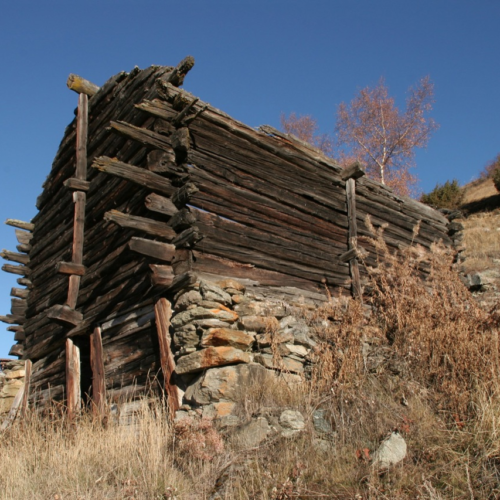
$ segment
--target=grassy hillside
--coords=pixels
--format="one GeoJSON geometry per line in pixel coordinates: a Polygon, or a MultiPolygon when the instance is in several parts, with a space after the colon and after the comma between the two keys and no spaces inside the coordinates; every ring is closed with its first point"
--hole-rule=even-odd
{"type": "Polygon", "coordinates": [[[489,499],[500,497],[500,372],[498,339],[499,313],[482,311],[451,267],[452,257],[444,248],[435,247],[432,254],[425,254],[419,247],[409,248],[398,255],[391,255],[375,232],[373,240],[385,262],[370,270],[371,295],[365,305],[344,296],[334,296],[323,308],[303,311],[304,317],[315,329],[318,345],[314,355],[314,369],[309,378],[296,383],[277,378],[275,383],[242,388],[235,414],[249,425],[264,414],[270,420],[284,410],[297,410],[304,416],[305,428],[287,438],[271,430],[257,446],[242,438],[242,427],[222,429],[212,420],[199,416],[172,423],[162,404],[145,401],[134,426],[122,427],[115,425],[111,414],[104,424],[86,414],[70,425],[57,407],[43,417],[34,413],[11,428],[0,440],[0,497],[8,499],[290,499],[294,498],[363,499],[489,499]],[[407,458],[388,469],[374,465],[373,457],[382,440],[396,430],[407,443],[407,458]],[[425,284],[418,276],[422,266],[432,270],[425,284]],[[324,430],[318,431],[318,409],[324,430]]]}

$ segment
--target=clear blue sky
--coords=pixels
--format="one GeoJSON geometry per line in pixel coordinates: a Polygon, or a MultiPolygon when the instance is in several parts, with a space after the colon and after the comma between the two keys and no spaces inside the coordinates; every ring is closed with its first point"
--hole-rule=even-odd
{"type": "MultiPolygon", "coordinates": [[[[195,56],[196,64],[184,83],[187,90],[249,125],[269,124],[279,128],[279,114],[294,112],[316,116],[322,132],[333,132],[335,109],[341,101],[350,101],[359,89],[376,84],[382,75],[398,105],[403,107],[407,88],[428,74],[434,82],[436,102],[432,116],[441,125],[426,149],[417,154],[417,172],[424,192],[453,177],[466,184],[500,151],[500,36],[500,2],[496,0],[307,0],[208,0],[158,1],[106,0],[81,2],[0,0],[0,151],[0,223],[7,218],[30,220],[36,213],[35,202],[67,125],[71,121],[78,97],[64,86],[69,73],[76,73],[100,85],[118,71],[153,65],[174,65],[187,55],[195,56]]],[[[15,275],[0,274],[0,315],[10,312],[10,288],[15,285],[15,275]]],[[[14,251],[16,243],[13,228],[0,225],[1,246],[14,251]]],[[[0,325],[0,357],[6,356],[14,337],[0,325]]]]}

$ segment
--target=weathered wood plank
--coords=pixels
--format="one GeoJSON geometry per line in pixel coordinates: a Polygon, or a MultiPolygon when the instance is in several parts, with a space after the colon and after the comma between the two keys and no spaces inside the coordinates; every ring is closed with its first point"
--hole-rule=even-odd
{"type": "Polygon", "coordinates": [[[23,345],[19,343],[14,345],[13,344],[8,354],[10,356],[16,356],[20,358],[23,356],[24,352],[23,345]]]}
{"type": "Polygon", "coordinates": [[[68,417],[70,421],[80,412],[81,406],[81,386],[80,349],[74,344],[72,340],[68,338],[66,341],[66,383],[67,407],[68,417]]]}
{"type": "Polygon", "coordinates": [[[112,210],[105,213],[104,218],[106,220],[118,224],[120,227],[133,229],[166,239],[167,241],[171,241],[176,235],[175,231],[166,224],[147,218],[123,213],[116,210],[112,210]]]}
{"type": "Polygon", "coordinates": [[[174,215],[178,212],[177,208],[170,199],[161,196],[153,193],[146,197],[145,204],[148,209],[152,211],[166,215],[170,217],[174,215]]]}
{"type": "Polygon", "coordinates": [[[146,146],[164,150],[168,152],[172,147],[170,140],[166,137],[162,135],[146,129],[132,125],[128,123],[120,121],[112,121],[110,124],[112,128],[123,135],[132,139],[146,146]]]}
{"type": "Polygon", "coordinates": [[[20,408],[21,410],[21,415],[23,418],[26,416],[28,409],[28,402],[30,393],[30,389],[32,373],[33,364],[31,360],[25,360],[25,369],[24,392],[23,397],[20,408]]]}
{"type": "Polygon", "coordinates": [[[83,191],[87,192],[89,190],[90,186],[90,182],[76,178],[70,178],[65,181],[64,181],[63,185],[68,189],[78,191],[83,191]]]}
{"type": "Polygon", "coordinates": [[[93,409],[94,413],[100,416],[104,416],[106,399],[105,384],[104,358],[102,340],[101,329],[96,327],[90,337],[92,380],[92,393],[93,409]]]}
{"type": "Polygon", "coordinates": [[[155,315],[157,332],[159,344],[161,365],[164,381],[164,386],[167,397],[171,419],[175,418],[175,412],[179,409],[182,404],[182,397],[173,379],[175,368],[175,363],[171,347],[171,337],[169,332],[172,313],[170,302],[164,298],[160,298],[155,305],[155,315]]]}
{"type": "Polygon", "coordinates": [[[341,173],[341,179],[346,182],[348,179],[352,179],[356,180],[364,176],[366,172],[358,161],[356,161],[344,169],[341,173]]]}
{"type": "Polygon", "coordinates": [[[171,262],[175,254],[175,245],[170,244],[136,237],[132,237],[129,243],[129,248],[134,251],[146,256],[155,258],[167,262],[171,262]]]}
{"type": "Polygon", "coordinates": [[[87,177],[87,147],[88,125],[88,95],[85,93],[80,93],[78,103],[78,105],[76,139],[76,162],[75,177],[82,181],[86,181],[87,177]]]}
{"type": "Polygon", "coordinates": [[[15,262],[26,265],[30,262],[29,256],[24,254],[14,252],[3,249],[1,253],[0,251],[0,256],[5,259],[10,261],[15,262]]]}
{"type": "Polygon", "coordinates": [[[21,265],[18,266],[9,264],[5,264],[2,266],[2,270],[6,272],[23,276],[29,276],[30,272],[30,270],[27,266],[21,265]]]}
{"type": "Polygon", "coordinates": [[[99,157],[94,160],[92,167],[98,170],[130,181],[157,192],[168,195],[172,195],[176,189],[169,180],[162,176],[146,169],[133,166],[111,158],[105,157],[99,157]]]}
{"type": "Polygon", "coordinates": [[[6,219],[5,224],[31,232],[34,230],[35,225],[32,223],[27,222],[15,219],[6,219]]]}
{"type": "Polygon", "coordinates": [[[32,239],[33,235],[32,233],[24,230],[18,229],[15,230],[16,237],[19,243],[21,244],[25,244],[25,245],[29,244],[31,239],[32,239]]]}
{"type": "Polygon", "coordinates": [[[56,264],[56,271],[63,274],[83,276],[86,271],[86,267],[81,264],[66,262],[61,261],[56,264]]]}
{"type": "Polygon", "coordinates": [[[15,246],[19,253],[29,253],[31,249],[31,245],[27,244],[19,244],[15,246]]]}
{"type": "Polygon", "coordinates": [[[75,205],[74,212],[74,232],[73,239],[72,262],[79,265],[83,264],[84,229],[85,217],[86,193],[77,191],[73,193],[73,200],[75,205]]]}
{"type": "Polygon", "coordinates": [[[92,97],[94,95],[99,91],[100,87],[89,81],[75,74],[70,74],[67,80],[67,85],[69,89],[81,94],[92,97]]]}
{"type": "Polygon", "coordinates": [[[26,320],[24,316],[25,315],[18,315],[9,314],[5,315],[1,315],[0,317],[0,321],[9,324],[13,325],[14,324],[24,324],[26,320]]]}
{"type": "MultiPolygon", "coordinates": [[[[354,178],[349,178],[346,182],[346,193],[348,212],[349,231],[348,242],[348,246],[350,250],[357,249],[357,232],[356,209],[356,203],[355,190],[356,182],[354,178]]],[[[357,258],[349,259],[349,267],[352,283],[352,293],[355,298],[362,298],[363,291],[361,285],[359,270],[359,266],[357,258]]]]}
{"type": "Polygon", "coordinates": [[[175,275],[172,266],[159,265],[151,264],[150,268],[152,272],[151,275],[151,281],[154,286],[170,287],[174,281],[175,275]]]}
{"type": "Polygon", "coordinates": [[[47,317],[58,320],[75,325],[75,326],[82,322],[84,316],[79,312],[72,309],[67,305],[53,305],[47,312],[47,317]]]}
{"type": "Polygon", "coordinates": [[[81,280],[81,276],[77,275],[70,275],[69,278],[68,290],[66,303],[70,309],[75,310],[78,300],[79,293],[81,280]]]}

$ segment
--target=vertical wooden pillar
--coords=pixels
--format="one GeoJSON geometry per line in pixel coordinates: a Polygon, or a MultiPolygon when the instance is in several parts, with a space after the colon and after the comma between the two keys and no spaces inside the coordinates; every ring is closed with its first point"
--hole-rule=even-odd
{"type": "MultiPolygon", "coordinates": [[[[84,227],[85,215],[86,193],[81,191],[75,191],[73,194],[73,198],[75,206],[74,211],[74,232],[72,254],[72,263],[74,264],[83,265],[83,259],[84,227]]],[[[78,296],[81,277],[77,275],[71,275],[69,278],[69,285],[67,303],[70,308],[75,309],[76,307],[78,296]]]]}
{"type": "Polygon", "coordinates": [[[81,406],[81,384],[80,361],[80,349],[75,345],[71,339],[66,339],[66,384],[67,400],[68,416],[71,421],[80,410],[81,406]]]}
{"type": "Polygon", "coordinates": [[[25,360],[25,371],[24,392],[23,399],[21,405],[21,417],[25,417],[28,407],[29,390],[31,378],[32,368],[32,364],[31,360],[25,360]]]}
{"type": "Polygon", "coordinates": [[[85,93],[80,93],[78,103],[77,129],[76,148],[76,170],[75,177],[85,181],[87,176],[87,146],[88,124],[88,97],[85,93]]]}
{"type": "Polygon", "coordinates": [[[104,362],[102,342],[101,329],[96,327],[90,337],[90,351],[92,375],[92,390],[93,408],[94,414],[103,416],[105,410],[105,404],[106,400],[105,391],[105,381],[104,362]]]}
{"type": "Polygon", "coordinates": [[[175,363],[171,347],[171,338],[169,330],[172,313],[170,302],[164,298],[160,298],[155,305],[155,318],[159,343],[161,367],[163,374],[166,393],[171,416],[173,419],[175,411],[181,407],[181,396],[177,386],[172,383],[172,376],[175,369],[175,363]]]}
{"type": "MultiPolygon", "coordinates": [[[[357,249],[357,228],[356,211],[355,188],[356,182],[354,178],[350,178],[346,180],[346,191],[348,215],[348,250],[357,249]]],[[[352,294],[354,298],[362,298],[362,290],[359,271],[359,266],[357,258],[355,257],[349,260],[349,264],[352,286],[352,294]]]]}

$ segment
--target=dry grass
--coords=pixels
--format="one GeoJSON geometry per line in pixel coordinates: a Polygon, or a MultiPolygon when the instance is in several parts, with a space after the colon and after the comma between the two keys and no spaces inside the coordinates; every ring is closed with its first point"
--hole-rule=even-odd
{"type": "Polygon", "coordinates": [[[463,204],[467,204],[473,202],[486,198],[497,195],[498,193],[491,178],[485,179],[480,179],[471,183],[464,187],[464,197],[462,201],[463,204]]]}
{"type": "Polygon", "coordinates": [[[464,265],[466,272],[481,271],[497,266],[500,261],[500,212],[489,212],[471,216],[464,221],[464,228],[465,261],[464,265]]]}
{"type": "Polygon", "coordinates": [[[256,384],[243,390],[237,413],[243,418],[250,418],[265,408],[298,408],[306,418],[306,431],[293,438],[273,437],[257,448],[243,448],[228,433],[223,440],[210,422],[200,420],[173,430],[163,408],[145,408],[136,428],[103,427],[85,416],[72,428],[63,421],[35,418],[17,424],[1,441],[0,497],[11,499],[234,499],[284,500],[293,498],[364,499],[500,499],[500,407],[498,317],[480,310],[451,269],[451,256],[438,246],[430,256],[415,248],[394,256],[389,253],[378,233],[372,241],[383,258],[376,269],[369,269],[373,314],[366,315],[366,306],[346,297],[335,297],[308,317],[320,340],[311,379],[295,386],[278,379],[275,384],[256,384]],[[382,474],[372,468],[370,458],[382,439],[396,428],[408,443],[408,456],[402,463],[382,474]],[[321,409],[334,430],[325,448],[319,448],[311,417],[316,409],[321,409]],[[423,268],[429,272],[426,281],[419,278],[423,268]],[[211,496],[218,486],[219,496],[211,496]]]}

